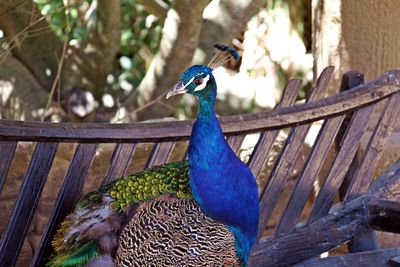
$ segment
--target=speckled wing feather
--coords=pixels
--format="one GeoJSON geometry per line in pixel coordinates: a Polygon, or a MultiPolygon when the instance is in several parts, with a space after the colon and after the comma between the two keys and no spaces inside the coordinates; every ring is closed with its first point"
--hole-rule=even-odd
{"type": "Polygon", "coordinates": [[[214,220],[202,213],[199,206],[192,200],[162,197],[156,200],[150,201],[140,205],[130,222],[123,231],[119,239],[119,246],[117,252],[115,265],[118,267],[145,266],[240,266],[234,246],[235,238],[225,225],[214,220]]]}
{"type": "Polygon", "coordinates": [[[52,267],[66,266],[80,266],[95,258],[105,254],[112,255],[117,243],[117,238],[124,224],[124,215],[127,208],[139,203],[160,197],[164,194],[168,194],[176,196],[180,198],[192,198],[188,183],[189,179],[188,169],[189,165],[188,161],[181,161],[154,167],[135,174],[118,179],[85,196],[76,206],[73,212],[66,217],[58,229],[52,241],[53,248],[56,253],[47,265],[52,267]]]}

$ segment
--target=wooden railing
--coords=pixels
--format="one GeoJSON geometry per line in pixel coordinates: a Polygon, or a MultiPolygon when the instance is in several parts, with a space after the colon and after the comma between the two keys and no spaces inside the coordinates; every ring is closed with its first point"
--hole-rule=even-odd
{"type": "MultiPolygon", "coordinates": [[[[400,71],[392,71],[367,84],[363,84],[334,96],[323,98],[325,91],[333,72],[333,67],[328,67],[321,75],[305,104],[294,104],[301,86],[301,80],[291,80],[286,87],[280,103],[273,111],[223,117],[219,118],[223,129],[233,149],[237,154],[247,133],[261,133],[250,157],[248,164],[259,183],[261,213],[259,231],[261,237],[273,214],[294,167],[293,162],[299,157],[301,149],[312,122],[323,119],[323,125],[313,146],[311,153],[305,161],[290,198],[284,200],[286,205],[269,241],[259,243],[254,249],[254,253],[250,260],[252,264],[266,266],[280,266],[280,261],[290,264],[325,251],[344,242],[344,238],[330,240],[329,244],[325,244],[323,238],[317,235],[310,243],[311,248],[307,248],[308,253],[303,253],[296,232],[296,225],[311,193],[312,189],[330,150],[338,139],[341,143],[329,171],[318,192],[310,214],[305,222],[311,226],[320,223],[328,214],[350,168],[354,174],[350,176],[349,186],[344,189],[343,200],[350,200],[366,192],[372,178],[384,145],[387,141],[400,112],[400,71]],[[279,132],[283,128],[290,129],[287,139],[267,179],[260,178],[279,132]],[[374,129],[359,165],[355,166],[352,162],[368,123],[374,129]],[[289,244],[280,252],[274,249],[274,244],[280,244],[281,240],[289,244]],[[382,115],[372,118],[371,114],[376,111],[380,111],[382,115]],[[351,119],[344,125],[345,117],[351,119]],[[299,245],[294,248],[291,244],[299,245]]],[[[14,266],[17,261],[48,175],[60,143],[78,143],[61,187],[52,189],[58,191],[58,196],[39,245],[33,256],[31,266],[43,266],[43,260],[51,251],[49,244],[52,235],[58,224],[73,208],[77,201],[99,145],[106,143],[114,143],[115,147],[102,183],[108,182],[118,177],[126,175],[138,145],[145,142],[155,143],[144,167],[162,164],[169,161],[177,141],[188,140],[193,122],[187,121],[121,124],[89,124],[30,122],[0,120],[0,191],[2,191],[15,153],[18,142],[27,141],[37,143],[6,228],[2,234],[0,246],[0,266],[14,266]]],[[[342,87],[350,87],[350,81],[361,78],[358,72],[349,72],[345,77],[342,87]]],[[[300,230],[307,234],[314,228],[300,230]]]]}

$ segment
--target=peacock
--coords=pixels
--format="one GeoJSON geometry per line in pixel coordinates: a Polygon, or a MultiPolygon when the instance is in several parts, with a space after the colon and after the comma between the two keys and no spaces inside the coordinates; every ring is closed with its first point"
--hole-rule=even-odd
{"type": "Polygon", "coordinates": [[[217,91],[216,81],[213,75],[213,70],[231,60],[239,60],[238,51],[224,45],[216,44],[214,55],[208,65],[193,65],[182,73],[177,84],[167,93],[166,98],[176,95],[187,93],[198,98],[199,106],[198,115],[191,132],[187,160],[156,166],[135,174],[117,179],[87,195],[77,204],[73,212],[66,217],[57,230],[52,241],[54,254],[48,263],[49,267],[62,266],[246,266],[252,245],[256,242],[259,213],[257,184],[254,177],[249,169],[235,154],[227,143],[214,110],[217,91]]]}

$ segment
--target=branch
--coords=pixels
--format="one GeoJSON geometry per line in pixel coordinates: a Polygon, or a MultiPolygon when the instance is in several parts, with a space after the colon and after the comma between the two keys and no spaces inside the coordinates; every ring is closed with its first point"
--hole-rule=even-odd
{"type": "MultiPolygon", "coordinates": [[[[202,14],[205,7],[209,1],[205,0],[197,1],[178,0],[173,2],[173,6],[168,12],[164,27],[159,51],[155,56],[143,80],[133,94],[128,97],[122,106],[129,112],[130,112],[166,93],[166,91],[174,85],[181,73],[190,63],[198,43],[202,22],[202,14]]],[[[155,104],[150,106],[146,109],[128,115],[123,121],[131,121],[151,119],[168,115],[172,111],[164,104],[165,100],[162,96],[155,104]]],[[[167,102],[173,106],[179,102],[179,97],[167,102]]]]}
{"type": "Polygon", "coordinates": [[[291,233],[272,238],[265,239],[254,246],[252,252],[249,262],[252,266],[290,266],[299,261],[318,255],[342,244],[356,237],[370,227],[375,229],[395,232],[399,232],[399,215],[400,207],[399,202],[388,201],[392,195],[386,192],[392,192],[399,185],[400,177],[400,159],[387,171],[382,175],[372,184],[368,193],[344,204],[337,209],[333,208],[329,214],[301,228],[296,229],[291,233]]]}
{"type": "Polygon", "coordinates": [[[7,39],[10,44],[12,53],[33,75],[37,80],[42,88],[46,90],[50,90],[56,73],[58,64],[57,59],[62,50],[62,43],[56,35],[51,30],[47,22],[33,3],[34,2],[27,0],[23,1],[1,0],[0,5],[0,27],[4,32],[7,39]]]}

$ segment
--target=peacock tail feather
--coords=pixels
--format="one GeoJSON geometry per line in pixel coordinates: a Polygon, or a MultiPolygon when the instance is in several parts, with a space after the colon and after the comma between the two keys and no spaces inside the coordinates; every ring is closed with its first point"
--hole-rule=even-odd
{"type": "Polygon", "coordinates": [[[116,241],[119,233],[124,225],[123,215],[129,207],[139,203],[157,198],[165,194],[176,196],[180,198],[192,198],[189,186],[189,161],[182,161],[180,162],[175,162],[153,167],[138,173],[115,180],[86,195],[76,206],[73,212],[66,217],[58,229],[52,241],[52,246],[56,254],[51,262],[59,265],[48,265],[51,266],[79,266],[89,261],[94,254],[93,251],[85,248],[93,248],[110,251],[117,245],[116,241]],[[70,262],[79,262],[79,264],[65,265],[70,262]],[[110,242],[114,244],[112,248],[108,248],[110,242]],[[102,246],[103,243],[107,245],[102,246]]]}
{"type": "Polygon", "coordinates": [[[234,247],[235,237],[224,224],[214,220],[204,214],[194,200],[173,198],[164,196],[155,200],[141,204],[133,217],[121,234],[115,262],[115,267],[150,266],[216,266],[216,262],[221,266],[239,266],[239,261],[234,247]]]}
{"type": "Polygon", "coordinates": [[[48,266],[53,267],[61,267],[78,266],[82,266],[91,260],[99,256],[99,246],[98,241],[92,240],[75,250],[74,251],[64,252],[60,254],[55,258],[52,259],[48,264],[48,266]]]}

